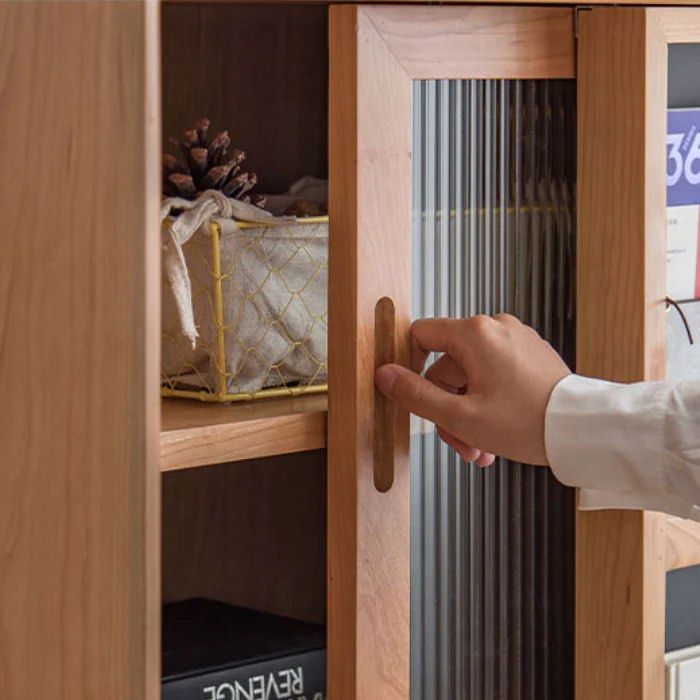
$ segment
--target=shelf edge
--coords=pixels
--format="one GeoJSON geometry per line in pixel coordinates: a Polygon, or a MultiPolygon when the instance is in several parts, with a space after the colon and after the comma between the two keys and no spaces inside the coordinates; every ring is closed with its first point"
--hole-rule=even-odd
{"type": "Polygon", "coordinates": [[[326,448],[326,411],[290,414],[233,422],[171,429],[160,432],[160,469],[164,472],[306,451],[326,448]]]}

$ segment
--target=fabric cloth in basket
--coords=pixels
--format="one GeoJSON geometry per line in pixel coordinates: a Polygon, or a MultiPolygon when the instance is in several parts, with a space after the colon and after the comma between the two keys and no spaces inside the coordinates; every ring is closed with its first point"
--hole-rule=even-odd
{"type": "Polygon", "coordinates": [[[313,385],[326,381],[327,345],[327,292],[328,226],[326,221],[275,221],[241,224],[228,220],[215,219],[214,227],[205,222],[179,247],[190,286],[191,306],[195,334],[185,332],[183,305],[171,286],[182,272],[177,264],[177,275],[164,275],[162,319],[163,323],[162,368],[164,382],[171,387],[203,389],[213,393],[253,394],[269,387],[313,385]]]}

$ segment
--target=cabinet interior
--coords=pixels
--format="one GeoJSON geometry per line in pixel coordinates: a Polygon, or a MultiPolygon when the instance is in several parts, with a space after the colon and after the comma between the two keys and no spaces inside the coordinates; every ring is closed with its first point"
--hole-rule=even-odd
{"type": "Polygon", "coordinates": [[[247,167],[258,173],[258,192],[277,193],[286,191],[290,184],[304,175],[327,177],[327,115],[328,69],[327,8],[323,6],[255,5],[194,3],[163,4],[161,21],[162,43],[162,108],[164,145],[169,136],[176,136],[198,116],[209,116],[213,130],[228,129],[234,146],[247,151],[247,167]]]}
{"type": "MultiPolygon", "coordinates": [[[[163,5],[161,10],[162,54],[162,106],[164,147],[198,116],[210,117],[213,131],[228,129],[234,146],[247,151],[247,169],[258,173],[258,192],[280,193],[305,174],[327,178],[327,8],[323,6],[269,6],[195,2],[163,5]]],[[[326,454],[324,449],[169,472],[162,475],[162,598],[165,603],[201,596],[311,622],[324,622],[326,599],[326,454]]],[[[201,411],[222,409],[202,404],[201,411]]],[[[259,407],[250,413],[260,420],[259,407]]]]}
{"type": "Polygon", "coordinates": [[[165,473],[162,478],[162,595],[164,603],[196,597],[203,597],[312,622],[323,622],[325,617],[325,597],[326,485],[325,450],[310,452],[165,473]]]}

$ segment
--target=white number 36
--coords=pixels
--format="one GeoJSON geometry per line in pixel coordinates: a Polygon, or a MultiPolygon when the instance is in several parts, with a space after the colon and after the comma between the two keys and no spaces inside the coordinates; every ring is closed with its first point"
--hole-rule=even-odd
{"type": "Polygon", "coordinates": [[[667,146],[671,146],[668,154],[669,166],[667,173],[667,182],[668,186],[674,186],[679,180],[683,174],[690,185],[695,185],[700,184],[700,132],[696,133],[692,144],[684,160],[683,155],[680,149],[683,139],[683,134],[681,133],[667,135],[667,146]]]}

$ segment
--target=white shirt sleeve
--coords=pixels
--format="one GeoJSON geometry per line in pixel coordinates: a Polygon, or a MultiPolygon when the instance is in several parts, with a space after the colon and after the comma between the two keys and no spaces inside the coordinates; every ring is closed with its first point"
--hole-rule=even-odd
{"type": "Polygon", "coordinates": [[[564,484],[582,489],[579,504],[582,509],[616,508],[655,510],[700,521],[700,381],[617,384],[570,374],[553,389],[547,409],[545,423],[545,446],[550,465],[556,477],[564,484]]]}

